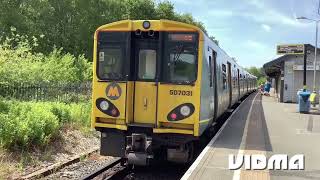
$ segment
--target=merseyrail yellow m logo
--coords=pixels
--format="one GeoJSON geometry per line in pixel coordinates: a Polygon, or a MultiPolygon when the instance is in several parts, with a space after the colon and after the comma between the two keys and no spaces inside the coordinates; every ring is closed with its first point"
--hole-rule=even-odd
{"type": "Polygon", "coordinates": [[[106,94],[109,99],[114,100],[118,99],[121,95],[121,87],[116,83],[112,83],[108,85],[106,89],[106,94]]]}
{"type": "Polygon", "coordinates": [[[119,92],[117,87],[110,87],[109,91],[108,92],[107,96],[109,96],[116,97],[114,96],[119,97],[119,92]]]}

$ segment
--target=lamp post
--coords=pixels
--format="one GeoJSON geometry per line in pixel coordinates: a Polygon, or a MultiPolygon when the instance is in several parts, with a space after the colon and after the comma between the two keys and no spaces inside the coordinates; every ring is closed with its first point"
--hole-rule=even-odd
{"type": "Polygon", "coordinates": [[[313,91],[315,91],[315,90],[316,84],[315,86],[316,78],[316,70],[317,54],[317,45],[318,41],[317,43],[318,39],[318,25],[320,21],[320,20],[316,20],[304,17],[299,17],[296,19],[303,20],[307,20],[315,22],[316,26],[316,30],[315,45],[315,50],[314,65],[314,69],[313,84],[313,91]]]}

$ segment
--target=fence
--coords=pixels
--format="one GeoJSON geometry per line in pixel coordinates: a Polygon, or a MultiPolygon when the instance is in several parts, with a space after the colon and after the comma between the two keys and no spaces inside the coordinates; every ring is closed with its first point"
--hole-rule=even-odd
{"type": "Polygon", "coordinates": [[[7,99],[14,99],[24,101],[48,101],[71,102],[88,102],[91,98],[91,83],[86,83],[52,84],[39,84],[35,85],[25,84],[0,84],[0,96],[1,96],[7,99]]]}

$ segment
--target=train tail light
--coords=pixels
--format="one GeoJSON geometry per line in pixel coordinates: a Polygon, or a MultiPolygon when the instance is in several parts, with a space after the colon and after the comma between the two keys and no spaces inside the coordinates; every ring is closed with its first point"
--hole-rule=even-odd
{"type": "Polygon", "coordinates": [[[177,118],[177,114],[176,113],[172,113],[170,116],[171,119],[174,120],[177,118]]]}

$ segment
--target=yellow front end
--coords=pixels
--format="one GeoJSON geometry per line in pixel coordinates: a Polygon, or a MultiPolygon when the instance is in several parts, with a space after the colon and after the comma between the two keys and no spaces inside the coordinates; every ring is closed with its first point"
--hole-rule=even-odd
{"type": "MultiPolygon", "coordinates": [[[[107,49],[103,51],[99,50],[100,43],[104,44],[98,38],[105,38],[99,35],[104,32],[129,32],[127,33],[152,32],[173,32],[194,33],[197,37],[197,64],[202,64],[202,48],[203,34],[201,30],[194,26],[166,20],[151,20],[149,28],[145,29],[143,23],[146,21],[131,21],[127,20],[113,23],[99,27],[96,32],[94,38],[94,64],[92,106],[92,128],[110,128],[122,130],[127,130],[129,126],[141,126],[152,127],[154,133],[168,133],[187,134],[195,136],[199,135],[200,84],[201,80],[201,66],[196,67],[196,80],[191,83],[177,83],[159,82],[159,80],[137,80],[133,79],[121,80],[107,80],[99,78],[100,69],[98,71],[99,64],[104,64],[108,69],[108,64],[112,64],[112,57],[108,57],[108,52],[115,53],[115,51],[107,49]],[[181,119],[180,109],[174,110],[177,107],[181,109],[185,108],[184,113],[188,113],[191,108],[192,114],[181,119]],[[183,107],[184,104],[191,107],[183,107]]],[[[162,61],[157,54],[161,49],[156,51],[148,50],[141,51],[137,56],[142,56],[145,52],[145,59],[155,58],[158,62],[153,62],[147,59],[144,63],[138,62],[126,66],[135,67],[139,69],[145,68],[144,73],[141,78],[147,77],[148,73],[154,68],[158,71],[162,61]]],[[[138,47],[144,48],[144,43],[142,39],[140,44],[131,43],[126,49],[126,50],[138,47]]],[[[174,36],[175,40],[181,38],[187,41],[189,37],[187,33],[184,37],[174,36]]],[[[135,54],[131,53],[127,60],[130,61],[135,54]]],[[[132,41],[132,35],[127,36],[128,41],[132,41]]],[[[110,67],[110,71],[117,68],[115,64],[115,67],[110,67]]],[[[153,46],[150,39],[148,46],[153,46]]],[[[155,42],[154,49],[158,48],[155,42]]],[[[150,77],[156,79],[158,77],[150,77]]],[[[161,39],[161,34],[158,38],[161,39]]]]}

